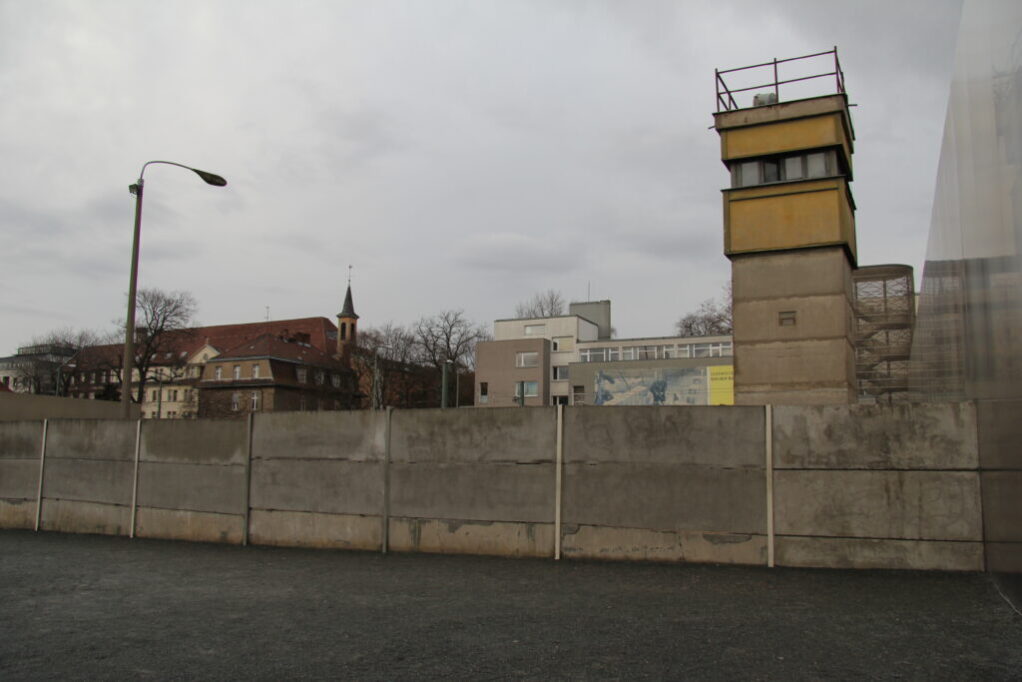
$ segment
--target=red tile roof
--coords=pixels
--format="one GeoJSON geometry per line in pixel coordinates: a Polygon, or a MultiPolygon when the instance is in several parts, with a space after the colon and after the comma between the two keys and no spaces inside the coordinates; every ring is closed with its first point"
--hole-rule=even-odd
{"type": "Polygon", "coordinates": [[[263,334],[257,338],[240,344],[223,352],[218,356],[209,361],[231,360],[240,358],[267,357],[294,361],[317,366],[341,368],[345,366],[327,353],[310,345],[283,339],[276,335],[270,334],[263,334]]]}
{"type": "MultiPolygon", "coordinates": [[[[171,360],[189,357],[208,343],[223,354],[226,350],[236,348],[263,336],[306,339],[309,345],[324,355],[335,352],[337,327],[325,317],[314,317],[251,323],[205,326],[171,332],[161,345],[163,349],[154,360],[154,364],[168,364],[171,360]]],[[[81,366],[98,366],[119,367],[123,353],[123,344],[110,344],[83,349],[76,357],[75,362],[81,366]]]]}

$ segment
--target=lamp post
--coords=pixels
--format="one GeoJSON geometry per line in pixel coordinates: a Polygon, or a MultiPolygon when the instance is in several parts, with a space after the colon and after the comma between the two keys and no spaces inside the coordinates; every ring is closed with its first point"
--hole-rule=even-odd
{"type": "Polygon", "coordinates": [[[448,406],[448,373],[449,365],[453,365],[453,361],[449,358],[444,361],[442,369],[441,403],[441,408],[445,410],[448,406]]]}
{"type": "Polygon", "coordinates": [[[144,182],[143,177],[146,166],[153,164],[163,164],[181,167],[196,173],[207,184],[215,186],[226,186],[226,180],[218,175],[186,166],[175,162],[155,160],[144,163],[137,182],[129,187],[129,191],[136,196],[134,227],[130,273],[122,377],[122,393],[121,397],[124,419],[131,418],[131,382],[134,366],[134,346],[136,297],[141,218],[144,182]]]}

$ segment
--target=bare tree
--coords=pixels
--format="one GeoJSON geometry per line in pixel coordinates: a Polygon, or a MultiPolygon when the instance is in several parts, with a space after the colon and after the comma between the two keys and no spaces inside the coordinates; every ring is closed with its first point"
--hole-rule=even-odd
{"type": "Polygon", "coordinates": [[[515,309],[515,318],[523,318],[553,317],[564,314],[565,308],[565,301],[561,293],[552,289],[538,293],[528,300],[518,304],[515,309]]]}
{"type": "Polygon", "coordinates": [[[353,354],[351,366],[357,377],[357,384],[373,407],[391,406],[398,407],[415,407],[424,389],[416,379],[418,373],[416,339],[413,331],[402,326],[390,322],[380,327],[361,330],[358,336],[358,350],[353,354]]]}
{"type": "Polygon", "coordinates": [[[19,364],[18,371],[23,385],[28,387],[30,392],[64,395],[72,377],[72,373],[67,366],[67,362],[83,348],[94,345],[99,341],[99,334],[90,330],[76,330],[70,327],[65,327],[32,338],[29,344],[20,348],[24,361],[19,364]]]}
{"type": "Polygon", "coordinates": [[[441,371],[443,364],[448,359],[458,367],[467,368],[474,368],[475,346],[478,341],[490,338],[485,328],[469,321],[461,310],[447,310],[431,317],[423,317],[416,323],[414,332],[419,361],[441,371]]]}
{"type": "Polygon", "coordinates": [[[138,293],[136,309],[136,321],[137,337],[135,347],[135,365],[139,379],[134,401],[141,403],[147,381],[151,378],[156,367],[160,367],[170,380],[184,373],[187,360],[182,354],[183,348],[191,342],[193,333],[190,329],[197,309],[197,302],[191,293],[184,291],[165,291],[157,289],[141,289],[138,293]]]}
{"type": "Polygon", "coordinates": [[[676,330],[679,336],[695,337],[700,336],[727,335],[733,333],[732,306],[732,297],[730,281],[723,289],[721,300],[709,299],[702,302],[697,310],[682,317],[676,324],[676,330]]]}

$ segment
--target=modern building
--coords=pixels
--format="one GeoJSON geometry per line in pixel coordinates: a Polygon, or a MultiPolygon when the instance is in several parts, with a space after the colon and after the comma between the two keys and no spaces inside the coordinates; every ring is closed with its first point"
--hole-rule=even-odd
{"type": "Polygon", "coordinates": [[[500,319],[494,322],[494,341],[480,342],[476,348],[476,405],[483,407],[562,405],[592,405],[731,404],[732,340],[727,336],[698,338],[668,337],[612,339],[610,300],[569,304],[569,315],[541,318],[500,319]]]}
{"type": "Polygon", "coordinates": [[[74,348],[55,344],[41,344],[18,348],[16,354],[8,357],[0,358],[0,384],[13,392],[57,395],[62,392],[64,382],[63,366],[76,352],[74,348]]]}

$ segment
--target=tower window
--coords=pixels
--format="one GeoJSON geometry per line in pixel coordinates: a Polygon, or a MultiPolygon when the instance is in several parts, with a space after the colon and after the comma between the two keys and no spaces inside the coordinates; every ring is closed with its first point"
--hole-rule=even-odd
{"type": "Polygon", "coordinates": [[[347,336],[346,337],[347,325],[346,323],[342,323],[340,327],[340,336],[341,340],[346,340],[347,336]]]}
{"type": "Polygon", "coordinates": [[[797,321],[797,315],[796,311],[780,311],[778,319],[779,326],[795,326],[797,321]]]}
{"type": "Polygon", "coordinates": [[[793,154],[738,162],[732,168],[732,187],[745,187],[776,182],[783,182],[814,178],[826,177],[837,173],[837,160],[834,151],[821,151],[816,152],[793,154]]]}

